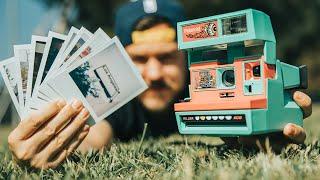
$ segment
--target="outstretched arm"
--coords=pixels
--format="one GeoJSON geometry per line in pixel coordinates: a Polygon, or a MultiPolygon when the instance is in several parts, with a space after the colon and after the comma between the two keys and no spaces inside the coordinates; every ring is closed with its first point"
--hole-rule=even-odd
{"type": "Polygon", "coordinates": [[[113,135],[113,131],[111,125],[106,121],[100,121],[100,122],[91,127],[89,133],[78,148],[78,150],[79,150],[84,153],[91,149],[98,150],[100,150],[104,148],[105,147],[109,147],[112,141],[113,135]]]}

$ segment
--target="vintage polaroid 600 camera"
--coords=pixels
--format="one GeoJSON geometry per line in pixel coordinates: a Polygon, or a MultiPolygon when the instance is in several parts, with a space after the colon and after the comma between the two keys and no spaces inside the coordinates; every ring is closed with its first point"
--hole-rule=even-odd
{"type": "Polygon", "coordinates": [[[290,90],[300,88],[307,88],[307,71],[306,66],[296,67],[276,60],[276,42],[269,16],[259,10],[248,9],[240,11],[193,20],[178,23],[178,48],[188,52],[188,64],[190,72],[189,98],[185,98],[182,102],[174,104],[176,118],[180,133],[185,134],[203,134],[221,136],[232,136],[258,134],[279,131],[288,123],[294,123],[302,126],[303,112],[293,100],[290,90]]]}

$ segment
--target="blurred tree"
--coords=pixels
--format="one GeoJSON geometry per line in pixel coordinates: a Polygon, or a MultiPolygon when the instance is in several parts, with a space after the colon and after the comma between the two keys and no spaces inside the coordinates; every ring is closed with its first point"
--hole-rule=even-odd
{"type": "MultiPolygon", "coordinates": [[[[237,0],[239,1],[229,0],[179,0],[184,5],[188,19],[192,19],[202,17],[250,8],[260,10],[270,15],[277,41],[277,57],[283,61],[288,62],[295,65],[308,64],[310,79],[310,84],[309,93],[313,93],[315,97],[319,98],[319,79],[320,73],[319,69],[320,43],[318,36],[320,33],[320,23],[318,23],[320,18],[320,0],[309,0],[303,1],[299,0],[267,1],[237,0]]],[[[67,24],[79,27],[84,26],[93,31],[99,27],[101,27],[108,32],[112,32],[115,8],[128,0],[93,0],[89,1],[83,0],[41,0],[49,7],[57,5],[64,7],[67,24]]]]}
{"type": "Polygon", "coordinates": [[[40,1],[46,4],[49,8],[57,6],[61,6],[63,15],[65,19],[68,24],[74,26],[79,27],[83,26],[87,28],[92,31],[96,30],[97,27],[100,27],[106,30],[110,31],[112,27],[113,23],[114,15],[115,8],[127,0],[119,0],[115,1],[105,0],[89,0],[91,1],[83,0],[42,0],[40,1]]]}
{"type": "Polygon", "coordinates": [[[89,95],[89,94],[93,96],[94,97],[99,97],[98,90],[95,85],[94,85],[97,80],[96,80],[88,75],[88,71],[89,71],[91,67],[89,63],[90,62],[85,62],[84,64],[75,69],[69,73],[74,82],[76,83],[78,87],[81,92],[85,97],[89,95]]]}

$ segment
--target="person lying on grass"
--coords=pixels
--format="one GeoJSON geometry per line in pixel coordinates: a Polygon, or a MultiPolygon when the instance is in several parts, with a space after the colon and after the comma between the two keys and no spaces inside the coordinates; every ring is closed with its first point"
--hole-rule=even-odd
{"type": "MultiPolygon", "coordinates": [[[[178,51],[175,33],[176,22],[183,21],[183,10],[175,1],[169,0],[158,1],[158,11],[152,14],[144,13],[142,1],[131,2],[120,8],[117,13],[115,26],[116,32],[149,87],[150,88],[103,121],[91,127],[85,124],[90,114],[83,106],[82,102],[75,100],[69,104],[62,100],[58,100],[49,104],[38,111],[31,114],[18,125],[8,136],[9,147],[16,160],[37,168],[55,168],[76,150],[86,152],[91,149],[99,150],[109,145],[114,138],[124,141],[131,140],[142,134],[145,122],[149,124],[145,135],[153,137],[164,136],[178,132],[173,108],[173,104],[185,96],[187,87],[187,64],[184,53],[178,51]],[[64,124],[72,119],[68,125],[64,124]]],[[[305,129],[294,124],[287,124],[281,133],[267,135],[274,149],[280,149],[290,143],[303,143],[306,137],[305,129]]],[[[222,138],[228,145],[256,147],[256,140],[263,138],[260,136],[249,136],[251,137],[222,138]]],[[[311,99],[304,93],[298,91],[293,93],[293,97],[297,104],[302,108],[305,118],[311,115],[311,99]]]]}

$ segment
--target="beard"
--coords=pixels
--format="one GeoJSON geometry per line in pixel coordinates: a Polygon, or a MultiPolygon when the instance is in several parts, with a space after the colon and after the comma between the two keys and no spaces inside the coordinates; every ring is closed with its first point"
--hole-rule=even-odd
{"type": "Polygon", "coordinates": [[[170,85],[166,84],[163,80],[157,80],[159,81],[155,81],[151,82],[148,89],[138,97],[139,100],[144,107],[145,108],[149,111],[154,112],[162,112],[172,108],[171,105],[173,104],[178,93],[177,91],[173,89],[170,85]]]}

